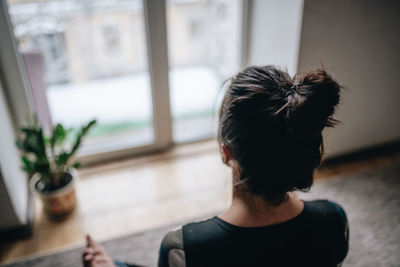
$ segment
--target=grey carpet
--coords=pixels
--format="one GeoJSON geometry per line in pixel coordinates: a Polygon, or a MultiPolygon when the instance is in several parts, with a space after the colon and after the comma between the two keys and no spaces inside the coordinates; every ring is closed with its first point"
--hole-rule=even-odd
{"type": "MultiPolygon", "coordinates": [[[[325,198],[333,200],[341,204],[347,212],[350,228],[350,250],[343,266],[361,266],[365,267],[388,266],[400,266],[400,163],[392,163],[392,164],[360,173],[335,177],[331,179],[318,181],[308,194],[300,194],[303,199],[312,199],[325,198]]],[[[130,235],[105,242],[104,245],[112,256],[116,259],[146,266],[156,266],[159,244],[164,234],[176,226],[171,226],[136,234],[130,235]]],[[[17,267],[22,266],[39,267],[55,266],[59,267],[68,266],[82,266],[80,262],[80,248],[38,257],[23,261],[7,264],[1,266],[17,267]]]]}

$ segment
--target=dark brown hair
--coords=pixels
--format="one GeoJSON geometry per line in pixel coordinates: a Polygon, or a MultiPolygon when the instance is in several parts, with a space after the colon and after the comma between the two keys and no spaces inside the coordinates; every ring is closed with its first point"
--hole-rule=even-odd
{"type": "Polygon", "coordinates": [[[219,123],[218,138],[220,143],[228,147],[236,164],[237,185],[243,189],[253,194],[262,196],[265,200],[278,205],[286,200],[288,192],[299,190],[308,190],[313,182],[314,169],[320,165],[323,152],[322,130],[326,127],[333,127],[337,122],[332,116],[335,110],[335,106],[339,103],[341,86],[323,69],[319,69],[303,74],[298,74],[292,79],[288,73],[273,66],[266,66],[262,67],[252,66],[243,70],[229,80],[228,87],[223,99],[219,114],[219,123]]]}

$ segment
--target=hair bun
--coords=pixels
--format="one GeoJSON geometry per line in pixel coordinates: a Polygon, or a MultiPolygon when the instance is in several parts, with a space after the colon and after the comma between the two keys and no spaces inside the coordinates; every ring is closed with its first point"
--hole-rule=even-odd
{"type": "Polygon", "coordinates": [[[336,106],[340,100],[340,94],[341,86],[323,69],[317,69],[304,74],[296,75],[295,79],[297,99],[300,100],[297,105],[291,105],[288,121],[291,126],[292,130],[297,132],[300,130],[320,131],[325,127],[333,127],[339,122],[332,117],[336,106]]]}
{"type": "Polygon", "coordinates": [[[273,204],[278,205],[287,199],[287,193],[296,190],[308,190],[312,184],[314,171],[321,161],[323,153],[323,144],[322,129],[326,126],[332,126],[337,122],[332,117],[336,106],[339,102],[340,85],[322,69],[309,72],[302,75],[297,75],[293,78],[285,71],[280,70],[273,66],[251,66],[240,72],[231,79],[220,108],[219,119],[218,139],[220,143],[225,145],[231,151],[235,182],[237,188],[262,197],[273,204]]]}

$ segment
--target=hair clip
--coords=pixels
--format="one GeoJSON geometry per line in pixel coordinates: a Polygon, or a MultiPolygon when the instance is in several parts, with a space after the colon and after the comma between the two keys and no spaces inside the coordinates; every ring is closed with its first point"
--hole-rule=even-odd
{"type": "Polygon", "coordinates": [[[298,88],[298,84],[295,84],[291,86],[287,92],[286,90],[286,96],[293,95],[291,94],[297,93],[298,88]]]}

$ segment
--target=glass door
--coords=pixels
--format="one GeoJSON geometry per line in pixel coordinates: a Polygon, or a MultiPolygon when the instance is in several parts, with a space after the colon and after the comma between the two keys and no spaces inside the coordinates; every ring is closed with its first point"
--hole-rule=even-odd
{"type": "MultiPolygon", "coordinates": [[[[6,21],[12,24],[14,37],[2,27],[2,35],[19,53],[12,61],[13,70],[18,70],[20,82],[26,76],[31,88],[32,97],[40,121],[44,126],[62,123],[67,127],[75,129],[92,119],[97,119],[98,124],[86,139],[78,156],[84,162],[96,162],[117,157],[158,150],[168,147],[174,143],[184,142],[215,137],[217,125],[216,114],[220,98],[219,90],[225,80],[238,71],[242,65],[242,53],[245,33],[244,20],[245,0],[105,0],[7,0],[9,17],[6,21]],[[20,66],[18,57],[23,59],[24,67],[20,66]]],[[[22,90],[15,82],[8,84],[9,90],[22,90]]],[[[21,118],[21,112],[16,108],[15,113],[21,118]]],[[[11,101],[18,102],[15,96],[11,101]]]]}
{"type": "Polygon", "coordinates": [[[92,130],[81,149],[82,153],[92,154],[151,144],[155,138],[153,119],[152,94],[148,63],[143,0],[104,0],[100,1],[90,0],[53,0],[47,1],[35,0],[8,0],[9,11],[20,53],[26,67],[33,95],[36,101],[37,110],[42,120],[48,117],[53,124],[60,122],[68,127],[75,128],[95,118],[99,124],[92,130]]]}

